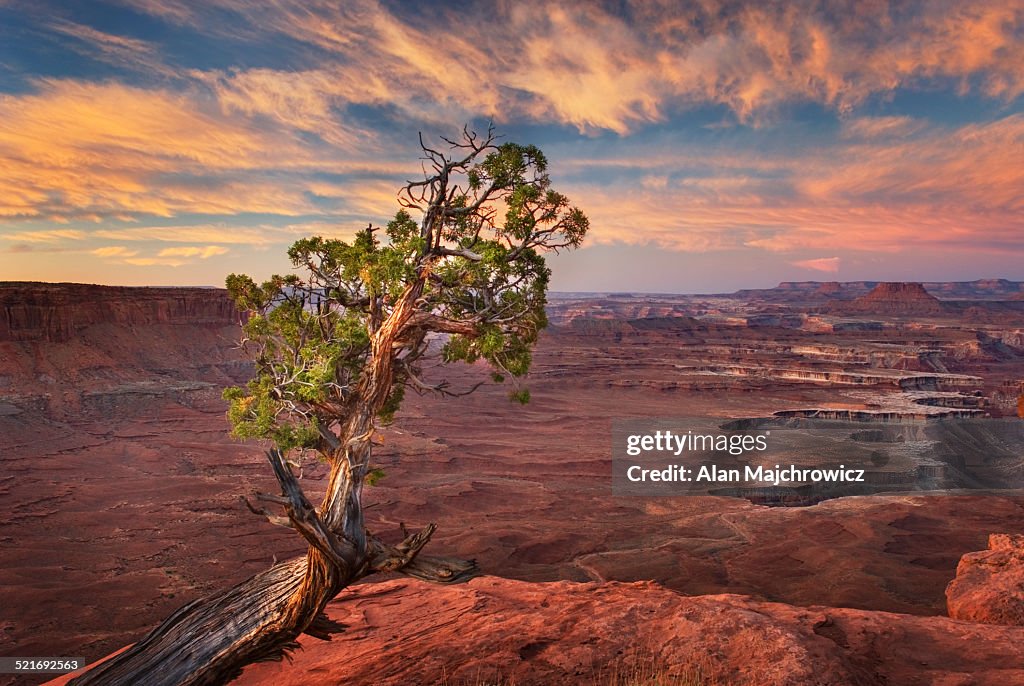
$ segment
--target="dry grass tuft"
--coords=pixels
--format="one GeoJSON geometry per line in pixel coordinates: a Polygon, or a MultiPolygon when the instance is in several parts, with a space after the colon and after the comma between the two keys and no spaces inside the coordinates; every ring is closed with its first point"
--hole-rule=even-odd
{"type": "MultiPolygon", "coordinates": [[[[707,655],[693,659],[683,666],[670,668],[662,663],[654,653],[645,653],[631,659],[621,658],[596,670],[592,677],[581,677],[578,681],[565,683],[575,683],[581,686],[724,686],[714,675],[713,662],[707,655]]],[[[469,681],[451,679],[446,674],[442,674],[442,679],[437,686],[517,686],[516,678],[476,678],[469,681]]]]}

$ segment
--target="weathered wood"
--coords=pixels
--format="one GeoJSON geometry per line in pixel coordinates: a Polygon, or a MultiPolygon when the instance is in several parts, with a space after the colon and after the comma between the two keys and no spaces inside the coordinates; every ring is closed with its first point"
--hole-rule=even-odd
{"type": "Polygon", "coordinates": [[[306,558],[300,557],[279,564],[225,591],[185,605],[132,647],[71,681],[76,686],[98,685],[109,686],[191,686],[225,684],[234,678],[245,664],[268,656],[280,654],[299,634],[280,625],[286,609],[306,576],[306,558]]]}

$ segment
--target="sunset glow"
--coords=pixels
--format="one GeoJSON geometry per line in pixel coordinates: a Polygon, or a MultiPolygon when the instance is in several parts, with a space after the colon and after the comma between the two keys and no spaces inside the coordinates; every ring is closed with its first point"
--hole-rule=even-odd
{"type": "Polygon", "coordinates": [[[363,1],[238,0],[47,3],[0,1],[0,280],[82,281],[113,284],[222,285],[225,273],[242,270],[261,276],[287,269],[284,248],[300,235],[344,235],[393,215],[398,186],[419,174],[417,132],[435,138],[492,121],[507,139],[540,145],[552,161],[552,176],[593,221],[586,249],[558,258],[553,289],[710,292],[769,286],[780,280],[957,280],[1024,275],[1024,0],[985,2],[649,2],[564,4],[529,2],[423,4],[363,1]]]}

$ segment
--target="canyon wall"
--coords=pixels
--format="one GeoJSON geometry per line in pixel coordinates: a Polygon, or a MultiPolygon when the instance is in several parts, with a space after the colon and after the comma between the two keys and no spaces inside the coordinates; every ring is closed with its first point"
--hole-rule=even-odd
{"type": "Polygon", "coordinates": [[[58,284],[27,282],[1,282],[0,287],[0,341],[33,341],[62,342],[70,340],[87,327],[99,324],[115,324],[129,327],[156,324],[180,324],[188,326],[231,326],[238,323],[239,315],[226,290],[210,288],[188,288],[114,287],[80,284],[58,284]]]}
{"type": "Polygon", "coordinates": [[[225,290],[209,288],[145,288],[111,287],[76,284],[14,283],[0,283],[0,414],[15,416],[24,412],[75,419],[141,411],[156,403],[170,402],[187,405],[196,402],[219,404],[219,388],[248,379],[251,365],[238,348],[240,315],[225,290]]]}

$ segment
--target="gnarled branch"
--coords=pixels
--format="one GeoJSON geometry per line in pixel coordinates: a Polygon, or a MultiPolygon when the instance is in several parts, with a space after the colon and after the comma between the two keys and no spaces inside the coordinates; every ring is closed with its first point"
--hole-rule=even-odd
{"type": "Polygon", "coordinates": [[[281,486],[286,499],[284,505],[293,526],[310,544],[342,570],[349,570],[356,553],[351,543],[344,541],[327,528],[312,505],[308,500],[284,459],[282,453],[276,448],[271,448],[267,453],[268,459],[281,486]]]}

